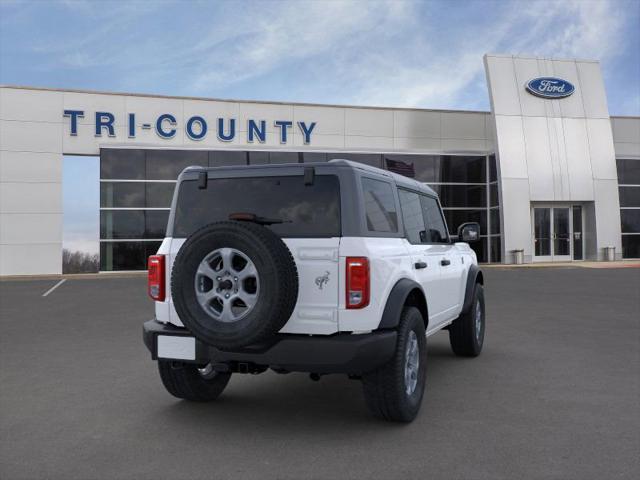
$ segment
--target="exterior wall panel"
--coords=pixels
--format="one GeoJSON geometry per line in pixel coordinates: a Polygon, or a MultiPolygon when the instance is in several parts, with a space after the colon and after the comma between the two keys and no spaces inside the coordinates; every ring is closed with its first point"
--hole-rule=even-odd
{"type": "Polygon", "coordinates": [[[548,181],[549,172],[554,172],[554,168],[550,154],[551,150],[547,120],[543,117],[535,117],[531,116],[522,118],[524,127],[530,134],[527,139],[526,150],[526,171],[528,172],[529,184],[529,189],[532,200],[538,201],[555,196],[554,187],[556,181],[555,174],[552,181],[548,181]]]}
{"type": "Polygon", "coordinates": [[[515,201],[518,205],[523,202],[522,193],[504,185],[511,178],[529,179],[529,208],[532,201],[545,202],[566,202],[582,204],[595,201],[596,249],[588,254],[599,255],[605,246],[614,246],[620,251],[620,215],[615,206],[618,197],[612,200],[608,181],[615,182],[615,156],[604,86],[598,62],[577,60],[557,60],[544,58],[486,55],[485,62],[493,115],[496,124],[497,156],[500,166],[503,197],[502,202],[505,219],[504,257],[508,258],[509,248],[520,248],[522,232],[511,226],[512,218],[507,216],[510,204],[515,201]],[[569,97],[558,99],[542,98],[528,93],[525,86],[530,79],[547,76],[558,77],[571,82],[576,89],[569,97]],[[547,134],[542,130],[546,120],[547,134]],[[510,192],[517,196],[513,199],[509,197],[510,192]]]}
{"type": "Polygon", "coordinates": [[[62,179],[62,163],[60,154],[52,153],[17,152],[9,151],[0,151],[0,178],[3,183],[7,182],[11,183],[18,182],[50,182],[54,179],[62,179]]]}
{"type": "Polygon", "coordinates": [[[613,117],[611,121],[613,133],[613,138],[616,155],[619,158],[625,157],[634,158],[640,158],[640,117],[628,117],[624,118],[618,117],[613,117]]]}
{"type": "Polygon", "coordinates": [[[593,184],[593,176],[591,166],[588,138],[585,118],[566,118],[563,120],[566,154],[567,169],[569,182],[569,201],[594,201],[593,184]]]}

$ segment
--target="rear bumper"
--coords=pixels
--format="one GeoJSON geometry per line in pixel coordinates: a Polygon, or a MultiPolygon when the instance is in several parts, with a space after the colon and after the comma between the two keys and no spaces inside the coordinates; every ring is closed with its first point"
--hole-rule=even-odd
{"type": "MultiPolygon", "coordinates": [[[[183,359],[178,360],[203,365],[210,363],[218,364],[246,364],[264,367],[270,367],[282,370],[319,373],[336,373],[359,374],[374,370],[390,360],[395,351],[397,334],[393,329],[363,334],[340,334],[329,336],[314,336],[283,334],[278,334],[274,342],[267,346],[247,348],[236,351],[222,351],[195,339],[195,358],[187,360],[183,359]]],[[[154,319],[143,323],[143,339],[154,360],[158,360],[158,336],[194,338],[186,328],[161,323],[154,319]]]]}

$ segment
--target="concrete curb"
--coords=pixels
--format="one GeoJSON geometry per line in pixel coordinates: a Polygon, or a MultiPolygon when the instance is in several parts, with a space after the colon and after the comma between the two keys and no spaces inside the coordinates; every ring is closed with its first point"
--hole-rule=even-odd
{"type": "Polygon", "coordinates": [[[96,273],[74,274],[61,274],[39,275],[27,275],[5,276],[0,276],[0,282],[17,281],[48,280],[59,280],[63,279],[84,280],[99,279],[122,278],[142,278],[147,276],[147,271],[140,271],[138,272],[104,272],[96,273]]]}

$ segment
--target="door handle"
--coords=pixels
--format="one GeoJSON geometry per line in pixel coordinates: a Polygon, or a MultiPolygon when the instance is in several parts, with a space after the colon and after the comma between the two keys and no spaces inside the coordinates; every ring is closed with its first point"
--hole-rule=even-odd
{"type": "Polygon", "coordinates": [[[417,262],[414,264],[414,268],[417,269],[422,269],[427,268],[427,263],[425,262],[417,262]]]}
{"type": "Polygon", "coordinates": [[[442,266],[447,266],[451,264],[449,263],[451,263],[449,259],[442,259],[444,260],[440,260],[442,261],[440,262],[442,266]]]}

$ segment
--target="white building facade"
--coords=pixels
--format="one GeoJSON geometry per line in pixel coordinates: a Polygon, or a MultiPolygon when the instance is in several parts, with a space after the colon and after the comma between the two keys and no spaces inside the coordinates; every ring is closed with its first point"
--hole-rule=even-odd
{"type": "Polygon", "coordinates": [[[62,272],[62,167],[64,155],[100,156],[100,246],[102,270],[144,270],[146,256],[153,253],[162,238],[177,173],[189,164],[207,166],[326,161],[335,158],[347,158],[405,174],[431,185],[440,195],[451,232],[463,221],[478,221],[482,228],[482,241],[474,247],[482,262],[513,263],[520,255],[525,262],[602,260],[611,246],[617,258],[640,258],[640,117],[610,117],[600,68],[597,61],[487,55],[484,59],[491,103],[491,112],[456,111],[253,102],[59,90],[6,86],[0,87],[0,275],[50,274],[62,272]]]}

